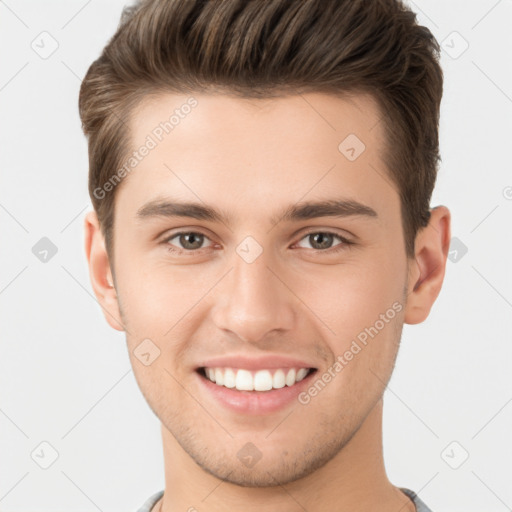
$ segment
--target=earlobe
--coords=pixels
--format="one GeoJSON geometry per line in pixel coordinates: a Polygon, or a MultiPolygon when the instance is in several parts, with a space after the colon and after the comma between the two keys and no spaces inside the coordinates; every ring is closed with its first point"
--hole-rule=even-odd
{"type": "Polygon", "coordinates": [[[407,324],[415,324],[423,322],[427,317],[441,289],[444,277],[450,241],[450,211],[444,206],[439,206],[431,210],[431,216],[428,225],[417,233],[415,244],[415,256],[409,267],[409,273],[408,294],[404,320],[407,324]]]}
{"type": "Polygon", "coordinates": [[[102,235],[96,212],[92,211],[87,213],[84,222],[85,244],[85,250],[88,264],[90,279],[93,290],[100,305],[107,321],[112,328],[120,331],[124,331],[121,319],[117,294],[113,284],[110,264],[105,245],[103,234],[102,235]]]}

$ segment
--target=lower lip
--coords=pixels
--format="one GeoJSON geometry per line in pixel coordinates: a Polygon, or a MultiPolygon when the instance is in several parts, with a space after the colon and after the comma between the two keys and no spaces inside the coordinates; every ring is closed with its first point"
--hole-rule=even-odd
{"type": "Polygon", "coordinates": [[[305,378],[291,386],[285,386],[279,389],[273,389],[266,391],[239,391],[234,388],[229,388],[215,384],[205,377],[196,371],[196,374],[201,384],[214,398],[219,403],[225,407],[238,413],[250,415],[260,415],[274,412],[284,408],[296,399],[299,394],[309,385],[311,379],[316,372],[310,372],[305,378]]]}

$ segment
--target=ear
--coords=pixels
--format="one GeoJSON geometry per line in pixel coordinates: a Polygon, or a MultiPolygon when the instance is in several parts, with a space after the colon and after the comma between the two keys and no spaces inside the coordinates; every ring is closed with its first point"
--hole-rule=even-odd
{"type": "Polygon", "coordinates": [[[110,326],[115,329],[121,331],[125,331],[121,322],[121,318],[117,295],[106,249],[103,234],[102,235],[96,212],[92,211],[86,214],[84,225],[85,237],[85,248],[88,264],[91,284],[94,292],[99,303],[103,310],[106,319],[110,326]]]}
{"type": "Polygon", "coordinates": [[[431,216],[428,225],[418,232],[415,242],[415,257],[410,260],[409,269],[408,292],[404,321],[409,324],[415,324],[423,322],[428,316],[432,306],[440,292],[444,277],[451,236],[450,218],[450,211],[444,206],[439,206],[430,210],[431,216]]]}

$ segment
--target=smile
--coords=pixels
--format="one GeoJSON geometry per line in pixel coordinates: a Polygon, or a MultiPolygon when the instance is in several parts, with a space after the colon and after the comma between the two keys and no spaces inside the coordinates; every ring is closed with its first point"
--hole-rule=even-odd
{"type": "Polygon", "coordinates": [[[245,369],[228,368],[220,367],[215,368],[207,367],[197,369],[201,375],[217,385],[220,386],[241,391],[268,391],[274,389],[280,389],[286,386],[290,387],[299,382],[316,369],[312,368],[291,368],[263,369],[256,371],[252,371],[245,369]]]}

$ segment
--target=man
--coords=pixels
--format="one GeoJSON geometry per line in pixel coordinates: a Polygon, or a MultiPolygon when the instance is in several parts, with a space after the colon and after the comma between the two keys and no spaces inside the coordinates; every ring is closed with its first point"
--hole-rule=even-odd
{"type": "Polygon", "coordinates": [[[416,24],[415,15],[397,0],[250,1],[153,0],[126,10],[116,34],[86,74],[80,93],[80,114],[89,146],[89,188],[94,209],[85,219],[86,247],[92,286],[110,326],[125,332],[134,373],[146,401],[161,422],[165,464],[165,489],[150,497],[140,511],[369,511],[429,511],[414,491],[392,485],[386,475],[382,451],[382,395],[393,370],[403,325],[424,322],[442,286],[450,236],[450,213],[446,207],[429,208],[438,166],[438,126],[443,77],[438,61],[439,47],[429,30],[416,24]]]}

